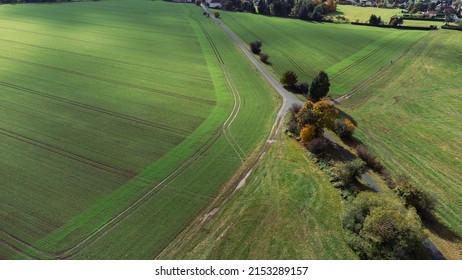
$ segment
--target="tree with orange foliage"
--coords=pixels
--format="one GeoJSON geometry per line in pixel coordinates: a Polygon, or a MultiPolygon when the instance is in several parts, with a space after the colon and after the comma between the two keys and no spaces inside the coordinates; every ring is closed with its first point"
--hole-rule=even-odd
{"type": "Polygon", "coordinates": [[[304,127],[303,127],[300,132],[300,140],[302,144],[306,144],[307,143],[316,137],[317,133],[316,132],[317,128],[313,125],[308,125],[304,127]]]}
{"type": "Polygon", "coordinates": [[[338,114],[338,109],[333,105],[331,101],[326,99],[323,99],[315,103],[307,100],[304,104],[295,117],[300,131],[302,131],[305,127],[309,126],[313,128],[314,134],[313,138],[323,135],[324,128],[333,129],[334,127],[335,120],[338,114]]]}

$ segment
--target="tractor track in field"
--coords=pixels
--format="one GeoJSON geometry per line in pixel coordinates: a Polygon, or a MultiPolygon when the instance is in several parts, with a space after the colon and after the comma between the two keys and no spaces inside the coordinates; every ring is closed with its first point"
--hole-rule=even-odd
{"type": "Polygon", "coordinates": [[[183,99],[191,101],[202,104],[215,105],[215,101],[198,98],[170,92],[163,90],[156,89],[135,84],[107,78],[76,71],[54,66],[13,58],[0,55],[0,59],[7,60],[20,63],[48,69],[52,70],[56,72],[64,73],[82,77],[94,80],[102,81],[108,83],[116,85],[124,86],[133,89],[138,89],[146,92],[153,93],[157,93],[165,96],[174,97],[179,99],[183,99]]]}
{"type": "Polygon", "coordinates": [[[133,171],[121,169],[113,166],[108,165],[104,163],[97,161],[91,159],[75,153],[61,149],[61,148],[48,144],[42,142],[25,136],[2,128],[0,128],[0,134],[14,139],[23,142],[40,148],[51,152],[56,154],[93,167],[110,173],[127,180],[135,177],[137,173],[133,171]]]}
{"type": "MultiPolygon", "coordinates": [[[[336,104],[338,104],[348,99],[353,95],[370,85],[381,72],[387,68],[391,66],[391,64],[385,64],[384,66],[379,69],[361,83],[349,91],[343,94],[337,98],[332,101],[336,104]]],[[[393,59],[395,62],[400,60],[414,45],[422,39],[423,38],[420,38],[409,45],[402,51],[400,55],[393,59]]]]}
{"type": "Polygon", "coordinates": [[[151,122],[124,114],[108,110],[94,106],[83,103],[52,95],[39,91],[27,88],[13,84],[0,81],[0,86],[11,88],[19,91],[36,95],[64,103],[72,105],[89,110],[115,117],[132,122],[139,124],[172,132],[181,135],[189,133],[187,131],[151,122]]]}
{"type": "MultiPolygon", "coordinates": [[[[154,55],[156,54],[152,52],[147,50],[132,48],[120,46],[116,46],[108,44],[97,42],[85,40],[68,37],[53,35],[45,33],[27,30],[8,27],[0,27],[0,29],[6,29],[18,31],[22,33],[26,33],[35,34],[48,37],[56,38],[64,40],[73,41],[80,43],[97,45],[111,48],[115,48],[128,51],[132,51],[141,52],[145,53],[149,55],[154,55]]],[[[196,59],[194,59],[186,57],[185,56],[184,60],[199,61],[196,59]]]]}
{"type": "Polygon", "coordinates": [[[299,72],[308,77],[309,77],[308,73],[305,72],[302,67],[301,67],[289,56],[284,52],[282,50],[281,53],[299,72]]]}
{"type": "MultiPolygon", "coordinates": [[[[334,74],[332,76],[330,79],[334,79],[347,71],[361,63],[381,50],[386,46],[392,42],[391,40],[387,40],[386,42],[380,45],[371,52],[357,60],[353,63],[348,65],[340,70],[334,74]]],[[[400,38],[404,36],[404,32],[399,35],[401,36],[394,38],[400,38]]],[[[377,70],[380,71],[380,70],[381,69],[377,70]]]]}
{"type": "MultiPolygon", "coordinates": [[[[84,250],[92,245],[103,237],[114,228],[131,216],[137,210],[153,197],[154,195],[167,186],[183,173],[205,154],[221,136],[226,136],[226,131],[234,121],[240,110],[240,97],[230,76],[224,65],[223,60],[217,48],[213,42],[210,36],[205,29],[202,29],[210,44],[223,71],[229,87],[232,93],[235,102],[232,110],[223,124],[213,132],[211,137],[187,160],[174,170],[169,175],[143,195],[132,203],[120,213],[105,223],[80,242],[65,250],[59,252],[53,253],[42,250],[24,241],[5,232],[15,240],[24,246],[33,251],[49,258],[60,259],[68,259],[77,256],[84,250]]],[[[28,258],[35,259],[35,257],[7,242],[3,239],[0,239],[3,243],[9,244],[8,246],[15,249],[14,251],[28,258]]],[[[239,153],[228,138],[228,141],[235,151],[239,153]]],[[[243,159],[239,156],[242,162],[243,159]]]]}
{"type": "MultiPolygon", "coordinates": [[[[115,63],[121,65],[127,66],[131,66],[137,68],[142,68],[170,74],[172,75],[184,77],[190,77],[194,75],[190,73],[186,74],[182,74],[177,72],[168,71],[164,69],[150,65],[144,64],[139,64],[121,60],[105,57],[96,56],[84,53],[80,53],[76,52],[68,51],[61,49],[48,47],[44,46],[5,39],[0,39],[0,41],[6,42],[14,44],[36,48],[54,52],[60,52],[60,53],[73,55],[83,57],[101,61],[115,63]]],[[[196,75],[193,79],[205,82],[209,82],[209,80],[204,78],[201,76],[196,75]]]]}

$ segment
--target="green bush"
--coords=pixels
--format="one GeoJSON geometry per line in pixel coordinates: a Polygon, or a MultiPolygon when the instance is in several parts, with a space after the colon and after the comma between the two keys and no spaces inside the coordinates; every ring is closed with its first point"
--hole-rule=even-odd
{"type": "Polygon", "coordinates": [[[422,226],[420,220],[415,211],[404,208],[397,200],[383,194],[371,193],[360,193],[347,208],[342,218],[343,226],[346,232],[347,241],[351,247],[358,255],[362,259],[418,259],[422,257],[423,253],[423,248],[422,243],[425,237],[422,231],[422,226]]]}

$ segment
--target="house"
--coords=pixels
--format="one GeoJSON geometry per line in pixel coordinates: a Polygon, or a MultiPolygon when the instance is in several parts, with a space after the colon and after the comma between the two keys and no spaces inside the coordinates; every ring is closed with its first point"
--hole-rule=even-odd
{"type": "Polygon", "coordinates": [[[221,0],[206,0],[206,5],[211,8],[216,8],[220,9],[222,7],[221,0]]]}

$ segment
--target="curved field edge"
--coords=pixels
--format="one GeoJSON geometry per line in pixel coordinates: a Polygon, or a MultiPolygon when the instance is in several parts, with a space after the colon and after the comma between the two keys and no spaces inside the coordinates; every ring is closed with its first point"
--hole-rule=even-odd
{"type": "MultiPolygon", "coordinates": [[[[217,105],[208,119],[185,141],[160,160],[144,170],[135,178],[104,198],[87,210],[78,215],[68,223],[34,245],[38,250],[26,247],[22,249],[33,257],[42,258],[52,258],[58,254],[73,252],[67,250],[79,240],[96,231],[124,208],[128,206],[136,199],[140,197],[158,181],[172,172],[180,159],[184,161],[200,147],[204,135],[210,136],[220,132],[219,124],[223,123],[232,107],[233,99],[228,85],[223,74],[218,66],[212,50],[201,30],[197,35],[201,37],[201,43],[214,81],[217,94],[217,105]]],[[[175,219],[179,224],[172,225],[167,221],[160,227],[170,227],[168,233],[162,232],[162,244],[150,239],[146,243],[152,242],[157,246],[162,247],[177,229],[183,227],[187,220],[203,207],[214,193],[241,163],[229,141],[220,136],[216,138],[216,143],[201,156],[191,169],[184,173],[180,179],[193,190],[179,190],[172,186],[173,192],[166,191],[156,196],[156,206],[163,205],[159,211],[171,209],[171,205],[161,203],[173,197],[179,197],[178,193],[184,193],[176,201],[175,205],[180,208],[175,219]],[[221,170],[212,169],[208,170],[204,166],[210,167],[211,163],[221,170]],[[217,172],[212,178],[206,178],[209,172],[217,172]],[[190,201],[193,209],[185,207],[190,201]],[[221,159],[217,162],[213,160],[208,161],[209,158],[221,159]],[[192,182],[186,181],[189,175],[192,182]]],[[[241,111],[227,134],[233,134],[234,140],[246,154],[253,150],[265,135],[264,131],[268,131],[271,119],[265,113],[269,115],[275,110],[275,95],[247,64],[246,71],[238,72],[236,67],[239,62],[234,60],[234,69],[229,69],[237,79],[248,81],[242,86],[238,86],[243,93],[243,103],[241,111]],[[248,129],[248,119],[259,121],[260,127],[248,129]],[[258,112],[251,104],[258,105],[258,112]]],[[[126,254],[123,255],[114,250],[110,255],[95,254],[92,258],[127,258],[126,254]]],[[[149,258],[156,249],[152,247],[152,251],[136,252],[128,258],[149,258]]],[[[235,55],[237,50],[231,51],[227,57],[235,55]]],[[[194,15],[200,17],[200,10],[195,10],[194,15]]],[[[147,235],[139,232],[141,239],[147,235]]],[[[94,237],[88,242],[92,242],[98,237],[94,237]]],[[[144,249],[150,248],[141,243],[144,249]]],[[[194,31],[199,32],[196,25],[194,31]]],[[[16,244],[20,247],[26,244],[16,244]]],[[[232,43],[225,40],[225,44],[232,43]]],[[[125,236],[123,238],[134,240],[125,236]]],[[[88,245],[86,241],[82,246],[88,245]]]]}
{"type": "Polygon", "coordinates": [[[342,203],[337,191],[322,172],[309,157],[307,152],[296,142],[282,134],[270,148],[263,159],[252,169],[252,173],[245,179],[245,183],[232,193],[228,193],[229,200],[219,201],[210,206],[156,258],[161,259],[353,259],[357,258],[345,242],[340,220],[342,203]]]}
{"type": "Polygon", "coordinates": [[[462,137],[461,115],[462,101],[460,93],[461,77],[460,65],[462,61],[460,41],[462,40],[462,35],[442,30],[437,32],[431,32],[415,45],[413,49],[407,51],[401,60],[386,69],[375,80],[343,103],[340,107],[358,122],[358,130],[357,137],[372,150],[395,176],[402,174],[409,176],[415,185],[430,192],[437,200],[435,214],[439,222],[427,224],[430,237],[447,258],[462,259],[462,221],[461,217],[462,195],[461,175],[462,137]]]}

